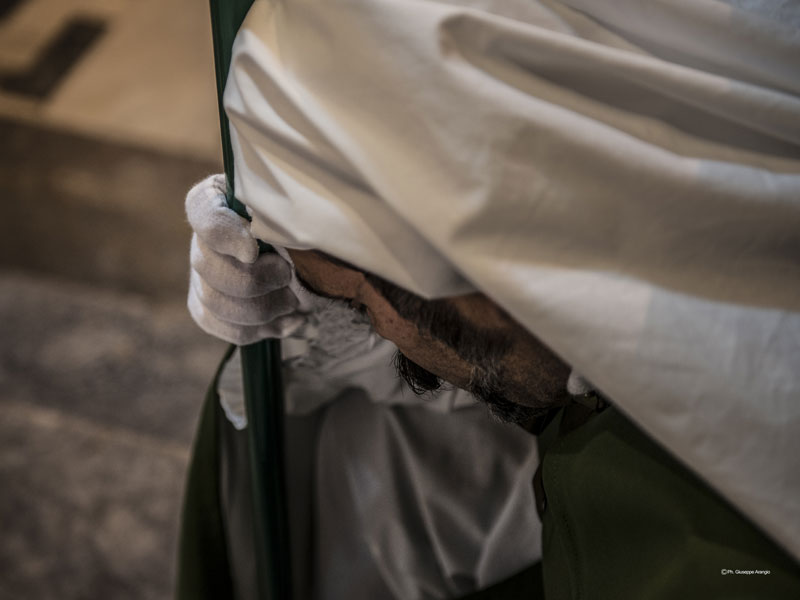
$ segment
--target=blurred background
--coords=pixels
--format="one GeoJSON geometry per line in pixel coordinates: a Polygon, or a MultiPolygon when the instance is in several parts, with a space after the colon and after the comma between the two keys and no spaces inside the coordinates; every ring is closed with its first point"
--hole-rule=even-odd
{"type": "Polygon", "coordinates": [[[208,3],[201,0],[0,0],[0,301],[0,599],[170,598],[173,584],[178,521],[184,477],[202,397],[224,347],[194,327],[183,304],[187,285],[189,229],[182,210],[185,193],[194,182],[221,169],[208,3]]]}

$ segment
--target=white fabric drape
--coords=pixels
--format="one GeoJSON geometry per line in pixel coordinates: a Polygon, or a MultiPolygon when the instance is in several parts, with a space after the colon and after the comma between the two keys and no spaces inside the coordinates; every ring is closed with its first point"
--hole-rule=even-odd
{"type": "Polygon", "coordinates": [[[445,2],[417,0],[257,0],[237,37],[225,101],[233,132],[237,195],[254,211],[254,233],[284,247],[317,247],[430,298],[481,289],[595,384],[642,427],[709,482],[795,556],[800,554],[800,231],[800,2],[701,0],[512,0],[445,2]]]}

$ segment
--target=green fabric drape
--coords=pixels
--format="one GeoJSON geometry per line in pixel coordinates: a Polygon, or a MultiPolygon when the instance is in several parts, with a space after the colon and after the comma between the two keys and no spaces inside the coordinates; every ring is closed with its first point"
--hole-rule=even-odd
{"type": "Polygon", "coordinates": [[[196,434],[185,487],[181,522],[175,600],[230,600],[234,598],[230,566],[228,558],[225,529],[222,515],[218,473],[219,461],[219,435],[217,381],[224,366],[235,348],[231,346],[223,358],[206,395],[196,434]]]}
{"type": "Polygon", "coordinates": [[[543,519],[543,576],[546,600],[734,600],[795,600],[800,598],[800,566],[714,491],[637,428],[613,406],[577,426],[569,411],[551,423],[543,437],[546,443],[541,476],[546,502],[543,519]],[[722,570],[770,570],[769,575],[722,574],[722,570]]]}

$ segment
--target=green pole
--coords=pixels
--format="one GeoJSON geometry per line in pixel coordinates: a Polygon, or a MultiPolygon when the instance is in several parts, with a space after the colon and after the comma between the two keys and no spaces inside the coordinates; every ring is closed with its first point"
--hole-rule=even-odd
{"type": "MultiPolygon", "coordinates": [[[[291,571],[284,455],[284,422],[280,343],[275,339],[241,347],[244,392],[248,419],[248,441],[250,456],[254,512],[253,519],[259,595],[263,600],[291,600],[291,571]]],[[[227,198],[230,207],[247,219],[244,205],[234,197],[233,184],[234,167],[228,120],[223,108],[223,94],[231,59],[233,40],[253,1],[249,0],[210,0],[216,79],[225,175],[228,182],[227,198]]],[[[263,250],[270,251],[265,244],[263,250]]]]}

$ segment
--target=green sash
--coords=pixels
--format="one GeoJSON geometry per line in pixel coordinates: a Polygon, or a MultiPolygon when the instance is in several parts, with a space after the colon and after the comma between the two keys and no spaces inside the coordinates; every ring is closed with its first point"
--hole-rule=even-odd
{"type": "Polygon", "coordinates": [[[612,406],[576,427],[574,415],[584,409],[573,406],[550,424],[543,437],[545,442],[556,437],[544,454],[541,477],[544,494],[543,572],[546,600],[745,600],[800,600],[800,566],[706,484],[645,435],[612,406]],[[769,571],[769,574],[738,574],[734,571],[769,571]]]}

